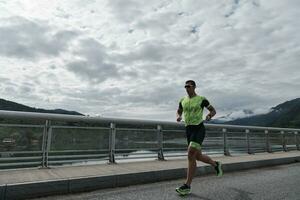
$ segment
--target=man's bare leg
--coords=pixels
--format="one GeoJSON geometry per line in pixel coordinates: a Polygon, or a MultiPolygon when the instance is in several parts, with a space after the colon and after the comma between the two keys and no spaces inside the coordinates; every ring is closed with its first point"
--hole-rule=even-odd
{"type": "Polygon", "coordinates": [[[186,183],[189,187],[191,185],[193,177],[195,173],[196,167],[197,167],[196,160],[198,150],[194,148],[190,147],[189,146],[188,153],[188,163],[187,176],[186,183]]]}
{"type": "Polygon", "coordinates": [[[212,160],[209,156],[202,154],[201,150],[198,150],[196,156],[197,161],[201,161],[205,163],[209,164],[215,167],[217,165],[215,161],[212,160]]]}

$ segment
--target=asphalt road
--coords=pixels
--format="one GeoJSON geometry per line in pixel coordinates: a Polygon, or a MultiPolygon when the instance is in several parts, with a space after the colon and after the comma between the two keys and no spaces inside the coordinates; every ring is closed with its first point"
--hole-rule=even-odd
{"type": "Polygon", "coordinates": [[[211,175],[199,177],[195,178],[192,185],[192,192],[189,196],[183,197],[180,196],[174,191],[177,186],[182,184],[184,180],[179,180],[134,186],[102,190],[92,192],[58,196],[54,196],[36,199],[34,200],[175,200],[179,199],[204,200],[300,200],[300,163],[294,163],[296,164],[285,165],[230,173],[225,173],[224,176],[219,178],[211,175]]]}

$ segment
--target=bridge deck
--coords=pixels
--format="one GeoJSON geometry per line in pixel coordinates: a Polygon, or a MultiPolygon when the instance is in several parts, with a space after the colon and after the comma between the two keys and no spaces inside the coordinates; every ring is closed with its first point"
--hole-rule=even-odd
{"type": "MultiPolygon", "coordinates": [[[[146,161],[125,163],[113,164],[107,164],[61,167],[55,167],[48,169],[39,169],[35,168],[29,169],[0,170],[0,198],[5,200],[18,198],[19,199],[48,195],[92,190],[97,189],[124,186],[143,183],[154,182],[165,180],[181,178],[185,177],[187,164],[186,159],[173,159],[165,161],[146,161]]],[[[212,158],[222,162],[225,173],[231,171],[291,163],[300,161],[300,151],[292,151],[288,152],[266,153],[259,153],[252,155],[228,156],[216,157],[212,158]]],[[[198,166],[197,175],[214,173],[213,169],[208,165],[198,162],[198,166]]]]}

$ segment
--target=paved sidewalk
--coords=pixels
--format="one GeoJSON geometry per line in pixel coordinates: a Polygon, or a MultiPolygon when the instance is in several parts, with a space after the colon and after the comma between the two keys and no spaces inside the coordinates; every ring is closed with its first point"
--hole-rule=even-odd
{"type": "MultiPolygon", "coordinates": [[[[0,199],[6,200],[13,199],[22,199],[47,195],[68,193],[123,186],[153,182],[181,178],[186,176],[187,159],[173,160],[164,161],[151,161],[111,164],[105,164],[81,166],[60,167],[56,167],[48,169],[27,169],[5,170],[0,170],[0,199]]],[[[287,164],[295,162],[300,162],[300,151],[292,151],[288,152],[266,153],[259,153],[252,155],[230,156],[214,157],[213,159],[221,161],[223,164],[224,172],[270,166],[282,164],[287,164]]],[[[214,173],[214,170],[208,165],[198,162],[198,166],[197,175],[214,173]]]]}

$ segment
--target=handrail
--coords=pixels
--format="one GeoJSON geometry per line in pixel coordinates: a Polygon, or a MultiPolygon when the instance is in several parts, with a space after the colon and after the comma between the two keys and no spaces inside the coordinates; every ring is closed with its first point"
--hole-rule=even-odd
{"type": "MultiPolygon", "coordinates": [[[[73,115],[62,114],[42,113],[30,112],[10,111],[0,110],[0,118],[15,119],[22,119],[27,118],[25,119],[40,120],[50,120],[59,121],[76,122],[107,123],[127,124],[129,123],[138,125],[142,124],[147,125],[158,125],[156,124],[163,125],[184,126],[184,123],[173,122],[167,121],[145,120],[135,119],[113,118],[98,117],[73,115]]],[[[300,131],[300,129],[290,128],[265,127],[257,126],[247,126],[235,125],[219,124],[215,124],[205,123],[206,127],[219,128],[244,129],[266,130],[275,131],[300,131]]]]}
{"type": "Polygon", "coordinates": [[[111,123],[126,124],[131,123],[139,125],[140,124],[154,125],[158,124],[171,125],[184,125],[181,123],[172,122],[166,121],[144,120],[135,119],[113,118],[96,117],[88,116],[71,115],[65,114],[40,113],[32,112],[9,111],[0,110],[0,118],[15,119],[22,119],[27,118],[25,119],[40,120],[52,120],[56,121],[79,122],[89,122],[94,123],[98,122],[105,123],[111,123]]]}

